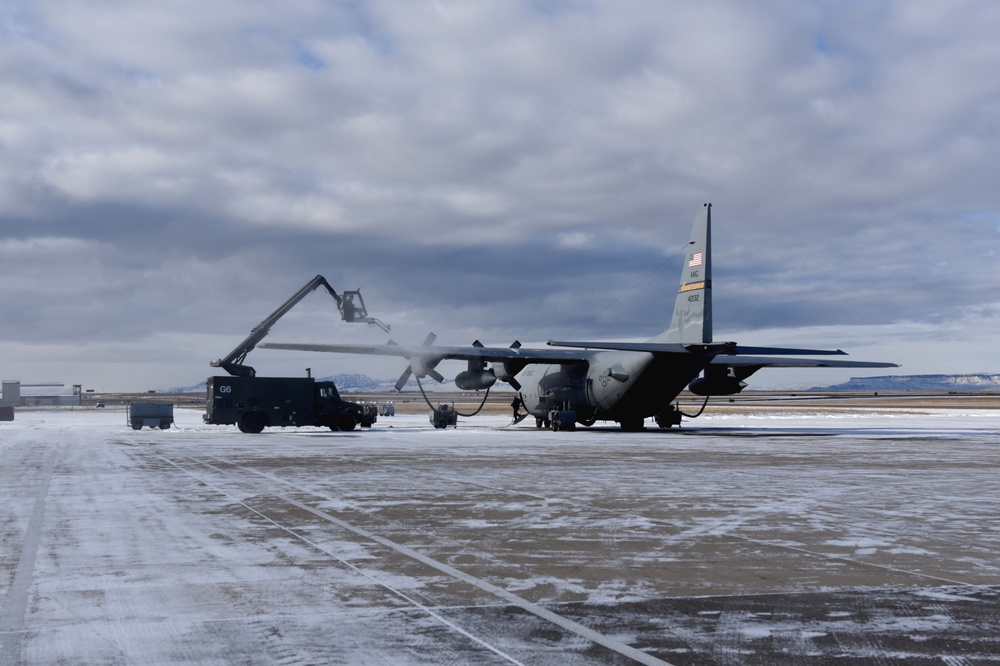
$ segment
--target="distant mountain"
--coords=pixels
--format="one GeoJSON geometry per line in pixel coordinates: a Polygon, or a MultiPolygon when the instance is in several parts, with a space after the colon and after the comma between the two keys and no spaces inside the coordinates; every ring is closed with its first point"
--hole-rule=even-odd
{"type": "Polygon", "coordinates": [[[846,383],[825,387],[812,387],[809,391],[995,391],[1000,390],[1000,374],[981,373],[975,374],[947,375],[943,374],[927,375],[898,375],[852,378],[846,383]]]}
{"type": "Polygon", "coordinates": [[[340,392],[365,392],[380,391],[384,381],[378,381],[362,374],[339,374],[337,375],[317,378],[317,381],[333,381],[340,392]]]}

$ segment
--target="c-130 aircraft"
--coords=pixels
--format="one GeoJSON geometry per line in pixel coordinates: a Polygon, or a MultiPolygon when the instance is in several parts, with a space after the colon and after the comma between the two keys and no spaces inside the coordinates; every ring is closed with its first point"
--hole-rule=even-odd
{"type": "Polygon", "coordinates": [[[712,318],[711,204],[706,203],[695,219],[685,257],[671,321],[664,331],[644,342],[548,341],[549,349],[522,348],[518,341],[509,347],[485,347],[478,340],[468,347],[434,346],[432,333],[422,346],[403,346],[391,342],[385,346],[314,344],[265,343],[262,348],[406,357],[409,365],[395,386],[400,391],[412,374],[419,378],[430,376],[440,382],[445,380],[435,368],[442,360],[466,360],[469,368],[455,376],[455,387],[464,390],[487,390],[500,380],[516,389],[515,421],[534,414],[538,428],[551,425],[554,429],[572,429],[576,423],[589,427],[599,420],[617,422],[623,431],[642,431],[645,419],[652,416],[662,429],[680,424],[682,414],[672,402],[685,387],[699,397],[734,395],[746,387],[745,379],[764,367],[835,367],[872,368],[899,367],[894,363],[804,358],[808,356],[845,356],[844,351],[741,346],[733,342],[713,342],[712,318]],[[521,405],[529,414],[517,413],[521,405]]]}

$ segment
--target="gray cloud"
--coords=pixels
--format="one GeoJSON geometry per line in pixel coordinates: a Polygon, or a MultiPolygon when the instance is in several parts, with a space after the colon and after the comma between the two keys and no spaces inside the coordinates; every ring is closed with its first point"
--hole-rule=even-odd
{"type": "MultiPolygon", "coordinates": [[[[969,330],[995,330],[1000,274],[995,269],[1000,223],[996,170],[1000,85],[994,75],[1000,9],[987,2],[864,5],[622,2],[350,3],[80,4],[44,2],[7,4],[0,21],[0,373],[36,378],[37,365],[75,343],[85,350],[66,381],[180,383],[206,375],[205,357],[219,356],[313,274],[324,273],[339,289],[362,287],[371,310],[417,342],[431,326],[453,343],[571,336],[645,337],[662,329],[680,266],[674,258],[702,201],[715,202],[716,329],[736,334],[785,327],[859,327],[904,340],[918,324],[928,344],[946,345],[959,321],[969,330]],[[172,345],[170,364],[159,363],[163,343],[172,345]]],[[[907,372],[942,371],[991,361],[973,337],[949,358],[929,357],[907,372]]],[[[287,339],[329,334],[302,315],[283,331],[287,339]]]]}

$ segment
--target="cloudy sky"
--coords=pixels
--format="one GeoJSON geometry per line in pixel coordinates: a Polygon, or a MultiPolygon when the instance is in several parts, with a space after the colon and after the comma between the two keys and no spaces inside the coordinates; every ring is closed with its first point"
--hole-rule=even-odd
{"type": "MultiPolygon", "coordinates": [[[[0,8],[0,376],[25,382],[62,381],[100,390],[136,390],[195,384],[256,324],[314,275],[323,273],[338,290],[361,288],[371,314],[392,325],[394,340],[417,344],[433,329],[443,344],[542,342],[550,338],[646,339],[666,327],[690,225],[703,202],[713,202],[716,338],[744,343],[841,347],[858,359],[900,361],[902,374],[1000,371],[1000,75],[1000,5],[990,0],[926,2],[673,2],[661,0],[328,1],[7,0],[0,8]]],[[[329,297],[317,291],[275,329],[271,341],[382,343],[389,337],[376,328],[341,323],[329,297]]],[[[373,359],[258,350],[248,359],[262,374],[363,372],[376,377],[396,374],[373,359]]],[[[757,374],[756,385],[835,383],[865,371],[812,371],[808,374],[757,374]]]]}

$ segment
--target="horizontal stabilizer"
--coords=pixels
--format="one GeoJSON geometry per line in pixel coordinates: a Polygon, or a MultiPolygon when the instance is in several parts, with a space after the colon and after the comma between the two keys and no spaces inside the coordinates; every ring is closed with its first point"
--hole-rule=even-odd
{"type": "Polygon", "coordinates": [[[553,346],[592,349],[643,352],[658,354],[671,353],[687,353],[691,351],[716,350],[720,353],[728,355],[784,355],[805,356],[848,355],[843,350],[802,349],[796,348],[741,346],[732,343],[687,344],[652,342],[628,343],[624,342],[570,341],[548,341],[548,345],[553,346]]]}
{"type": "Polygon", "coordinates": [[[766,367],[797,367],[801,368],[814,367],[855,368],[876,368],[899,367],[899,364],[884,362],[873,362],[846,360],[807,359],[801,358],[787,358],[764,356],[718,355],[712,359],[711,365],[723,365],[735,367],[744,366],[749,366],[761,368],[766,367]]]}
{"type": "Polygon", "coordinates": [[[841,350],[826,350],[770,347],[758,347],[734,345],[725,347],[725,353],[735,355],[839,355],[847,355],[847,353],[841,350]]]}

